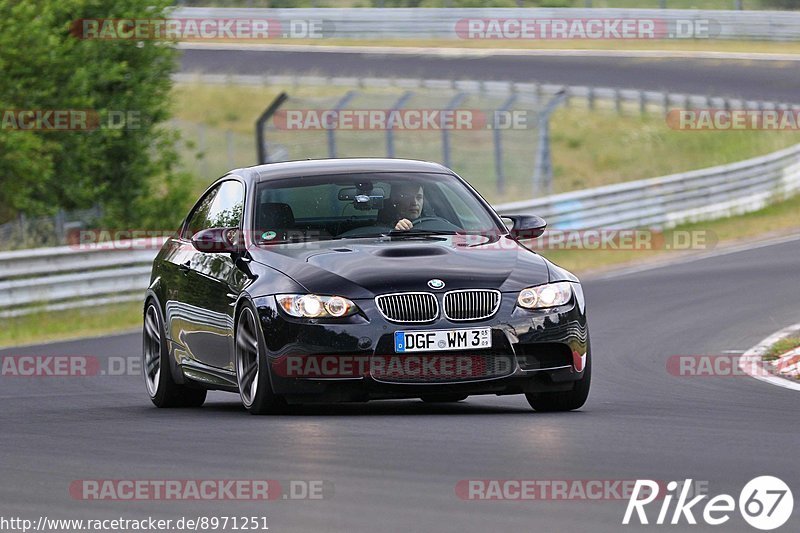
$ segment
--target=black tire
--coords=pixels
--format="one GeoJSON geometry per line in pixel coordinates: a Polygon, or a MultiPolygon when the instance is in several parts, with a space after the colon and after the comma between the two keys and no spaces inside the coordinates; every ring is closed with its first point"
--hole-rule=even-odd
{"type": "Polygon", "coordinates": [[[440,394],[438,395],[430,395],[422,396],[421,399],[423,402],[430,403],[453,403],[462,401],[467,399],[468,395],[454,394],[440,394]]]}
{"type": "Polygon", "coordinates": [[[160,310],[154,301],[150,300],[145,307],[143,331],[143,347],[142,366],[146,389],[153,404],[159,408],[198,407],[202,406],[207,396],[207,390],[179,384],[175,382],[170,366],[168,350],[162,316],[160,310]]]}
{"type": "Polygon", "coordinates": [[[538,412],[558,412],[569,411],[578,409],[584,405],[588,397],[591,383],[591,371],[592,365],[591,348],[587,347],[586,367],[582,378],[575,382],[572,390],[566,391],[543,393],[526,393],[525,395],[528,402],[533,409],[538,412]]]}
{"type": "Polygon", "coordinates": [[[235,349],[235,363],[238,386],[243,405],[252,415],[281,414],[287,406],[285,400],[273,392],[269,367],[266,355],[267,351],[263,333],[254,307],[248,302],[242,306],[236,320],[235,349]],[[257,361],[257,367],[253,370],[252,365],[253,361],[257,361]],[[257,353],[247,352],[255,348],[257,353]],[[255,338],[248,338],[251,334],[255,338]]]}

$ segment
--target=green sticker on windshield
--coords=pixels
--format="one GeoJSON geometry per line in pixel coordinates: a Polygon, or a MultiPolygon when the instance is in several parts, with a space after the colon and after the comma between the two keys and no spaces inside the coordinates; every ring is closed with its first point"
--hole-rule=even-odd
{"type": "Polygon", "coordinates": [[[277,233],[273,231],[268,231],[263,233],[261,237],[262,237],[263,240],[270,240],[274,239],[277,235],[277,233]]]}

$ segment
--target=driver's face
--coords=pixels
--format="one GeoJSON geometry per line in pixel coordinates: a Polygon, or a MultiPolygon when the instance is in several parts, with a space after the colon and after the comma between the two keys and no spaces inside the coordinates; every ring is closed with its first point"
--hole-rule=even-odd
{"type": "Polygon", "coordinates": [[[419,188],[407,188],[409,187],[401,188],[398,205],[401,217],[410,219],[412,220],[420,217],[422,212],[424,201],[424,194],[422,186],[417,187],[419,188]]]}

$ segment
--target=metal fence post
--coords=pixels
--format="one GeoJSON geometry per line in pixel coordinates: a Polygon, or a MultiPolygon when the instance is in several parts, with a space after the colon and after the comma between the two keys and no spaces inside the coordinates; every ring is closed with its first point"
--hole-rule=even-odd
{"type": "Polygon", "coordinates": [[[550,150],[549,127],[550,116],[566,97],[566,90],[562,89],[550,100],[539,114],[538,127],[539,125],[539,136],[533,180],[533,195],[535,196],[543,191],[550,192],[552,188],[552,166],[550,150]]]}
{"type": "MultiPolygon", "coordinates": [[[[451,157],[449,133],[449,129],[445,127],[442,127],[442,154],[443,164],[448,167],[451,167],[451,157]]],[[[451,111],[461,104],[466,97],[466,93],[460,92],[453,97],[446,105],[445,110],[451,111]]]]}
{"type": "Polygon", "coordinates": [[[27,238],[26,225],[26,217],[24,213],[20,212],[19,215],[20,238],[20,242],[23,243],[24,248],[27,238]]]}
{"type": "Polygon", "coordinates": [[[492,127],[494,146],[495,167],[496,177],[496,189],[499,194],[503,194],[505,190],[505,180],[503,164],[502,141],[501,131],[502,131],[501,125],[498,119],[498,114],[507,112],[510,107],[514,103],[517,98],[517,93],[512,93],[499,109],[495,111],[492,120],[492,127]]]}
{"type": "MultiPolygon", "coordinates": [[[[335,137],[335,128],[328,125],[323,125],[326,129],[328,145],[329,158],[335,158],[337,151],[335,137]]],[[[346,106],[359,92],[352,90],[346,93],[336,104],[333,110],[338,120],[338,112],[346,106]]]]}
{"type": "Polygon", "coordinates": [[[406,91],[394,104],[389,113],[389,123],[387,127],[386,137],[387,147],[387,158],[395,158],[394,140],[392,122],[393,114],[398,112],[414,94],[412,91],[406,91]]]}
{"type": "Polygon", "coordinates": [[[56,214],[54,220],[56,238],[57,244],[63,244],[65,241],[65,234],[64,236],[66,212],[62,209],[59,209],[56,214]]]}
{"type": "Polygon", "coordinates": [[[288,98],[287,93],[281,92],[273,101],[256,121],[256,134],[257,150],[258,164],[264,164],[268,162],[268,155],[264,133],[265,124],[277,110],[288,98]]]}

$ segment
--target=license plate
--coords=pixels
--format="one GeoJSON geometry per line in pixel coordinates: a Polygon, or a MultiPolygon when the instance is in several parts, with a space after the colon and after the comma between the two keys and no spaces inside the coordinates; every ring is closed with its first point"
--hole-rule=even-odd
{"type": "Polygon", "coordinates": [[[395,353],[422,352],[491,348],[491,328],[477,328],[475,329],[439,330],[419,331],[395,331],[395,353]]]}

